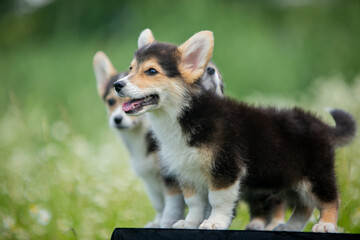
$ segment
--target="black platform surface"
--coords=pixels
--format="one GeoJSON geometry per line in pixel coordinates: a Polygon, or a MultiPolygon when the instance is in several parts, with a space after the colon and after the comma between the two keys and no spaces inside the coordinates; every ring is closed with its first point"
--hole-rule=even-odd
{"type": "Polygon", "coordinates": [[[292,232],[257,231],[251,231],[243,230],[245,231],[231,230],[195,230],[188,229],[184,230],[176,229],[155,229],[133,228],[116,228],[112,235],[111,240],[128,240],[132,239],[141,240],[158,240],[162,239],[181,240],[247,240],[303,240],[301,239],[309,240],[360,240],[360,234],[351,234],[329,233],[292,232]]]}

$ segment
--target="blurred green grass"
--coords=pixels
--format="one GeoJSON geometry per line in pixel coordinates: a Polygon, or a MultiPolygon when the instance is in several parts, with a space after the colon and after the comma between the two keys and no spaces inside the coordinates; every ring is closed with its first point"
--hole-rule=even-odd
{"type": "MultiPolygon", "coordinates": [[[[58,1],[30,14],[16,14],[10,11],[1,13],[0,31],[0,53],[0,235],[7,239],[84,239],[98,239],[109,238],[114,227],[140,227],[153,218],[153,212],[142,185],[129,168],[127,151],[109,128],[104,107],[97,95],[91,62],[96,51],[101,50],[105,51],[119,70],[126,70],[136,48],[136,40],[141,30],[149,26],[159,40],[181,43],[198,31],[205,29],[214,30],[215,38],[214,60],[223,74],[228,95],[251,103],[284,107],[299,105],[320,114],[330,124],[334,124],[329,116],[322,110],[326,107],[337,107],[350,111],[358,121],[360,117],[360,55],[359,2],[349,1],[340,4],[336,1],[298,6],[265,4],[260,1],[224,1],[221,5],[216,1],[189,1],[173,2],[171,6],[163,1],[149,2],[113,1],[108,5],[89,1],[89,5],[82,6],[80,1],[58,1]]],[[[359,139],[351,145],[337,152],[338,183],[342,198],[339,221],[340,231],[360,233],[360,178],[358,174],[360,161],[359,139]]],[[[247,207],[240,203],[237,217],[232,224],[232,229],[243,229],[248,220],[247,207]]]]}

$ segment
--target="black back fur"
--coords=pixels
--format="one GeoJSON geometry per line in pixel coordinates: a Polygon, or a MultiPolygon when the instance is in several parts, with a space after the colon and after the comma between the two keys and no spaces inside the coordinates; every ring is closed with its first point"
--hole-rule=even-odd
{"type": "Polygon", "coordinates": [[[343,143],[346,138],[348,143],[355,133],[355,122],[350,115],[340,110],[332,111],[337,126],[332,127],[324,123],[315,115],[298,108],[288,109],[283,109],[256,107],[243,103],[239,103],[229,98],[222,98],[209,92],[205,92],[198,96],[193,96],[190,106],[180,115],[179,120],[183,133],[189,137],[188,146],[198,147],[204,144],[209,144],[215,147],[216,151],[212,173],[213,185],[219,188],[229,186],[235,182],[242,170],[246,168],[246,174],[242,181],[243,189],[280,191],[292,188],[302,180],[307,180],[311,182],[313,193],[321,200],[327,202],[337,198],[334,167],[334,152],[337,141],[343,143]]]}

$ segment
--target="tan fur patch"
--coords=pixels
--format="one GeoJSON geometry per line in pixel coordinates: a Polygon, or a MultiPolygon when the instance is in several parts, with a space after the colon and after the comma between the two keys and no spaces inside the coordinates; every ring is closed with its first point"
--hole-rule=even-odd
{"type": "Polygon", "coordinates": [[[232,187],[232,185],[231,185],[224,187],[220,187],[215,184],[210,182],[209,190],[212,191],[220,191],[228,189],[232,187]]]}
{"type": "Polygon", "coordinates": [[[183,92],[185,91],[185,87],[180,87],[182,81],[177,78],[171,78],[167,77],[164,71],[155,58],[151,58],[139,64],[134,58],[131,65],[132,69],[128,76],[129,81],[137,87],[142,90],[151,89],[165,90],[172,93],[175,96],[182,96],[183,92]],[[145,73],[148,69],[153,68],[158,72],[156,75],[150,76],[145,73]]]}
{"type": "MultiPolygon", "coordinates": [[[[306,191],[308,198],[310,195],[310,202],[314,203],[319,209],[320,211],[320,218],[319,222],[323,222],[335,224],[334,225],[336,228],[337,226],[338,213],[339,199],[333,202],[329,203],[324,202],[319,199],[313,194],[311,192],[311,185],[309,181],[303,181],[302,184],[302,189],[306,191]]],[[[312,209],[311,208],[311,213],[308,213],[310,216],[312,212],[312,209]]]]}
{"type": "Polygon", "coordinates": [[[184,198],[189,198],[193,196],[194,196],[195,192],[195,188],[187,185],[185,185],[181,187],[182,193],[183,191],[184,198]]]}
{"type": "Polygon", "coordinates": [[[166,75],[161,67],[157,62],[155,58],[152,58],[147,60],[141,64],[138,64],[136,60],[133,60],[132,67],[133,65],[133,70],[130,72],[129,76],[129,80],[140,89],[148,88],[154,86],[155,83],[160,83],[167,79],[166,75]],[[156,75],[152,76],[148,76],[145,72],[146,71],[150,69],[150,68],[154,68],[158,73],[156,75]],[[134,70],[135,67],[136,70],[134,70]]]}
{"type": "Polygon", "coordinates": [[[184,67],[180,65],[179,67],[179,71],[181,75],[182,76],[186,83],[191,84],[193,83],[199,78],[203,75],[204,71],[200,70],[192,72],[190,72],[186,69],[184,69],[184,67]]]}
{"type": "Polygon", "coordinates": [[[166,190],[166,195],[172,196],[174,195],[181,194],[182,192],[180,188],[181,187],[175,186],[168,186],[170,187],[166,187],[165,192],[166,190]]]}
{"type": "MultiPolygon", "coordinates": [[[[199,159],[201,162],[202,168],[205,170],[207,182],[211,183],[213,177],[211,173],[211,169],[214,163],[214,152],[216,151],[217,147],[215,146],[204,146],[199,149],[200,152],[202,157],[203,158],[199,159]]],[[[214,187],[213,189],[215,189],[214,187]]]]}
{"type": "Polygon", "coordinates": [[[333,223],[336,227],[337,225],[338,212],[339,204],[340,200],[338,199],[335,201],[330,203],[324,202],[319,199],[313,194],[311,192],[311,186],[309,182],[307,182],[306,186],[307,184],[308,195],[312,197],[312,200],[320,210],[320,221],[324,222],[333,223]]]}
{"type": "Polygon", "coordinates": [[[285,202],[281,202],[281,203],[277,205],[274,209],[272,216],[273,220],[275,221],[284,222],[285,220],[286,205],[285,202]]]}
{"type": "Polygon", "coordinates": [[[331,203],[324,203],[319,206],[320,210],[320,221],[323,222],[332,223],[336,226],[337,226],[338,212],[338,201],[331,203]]]}

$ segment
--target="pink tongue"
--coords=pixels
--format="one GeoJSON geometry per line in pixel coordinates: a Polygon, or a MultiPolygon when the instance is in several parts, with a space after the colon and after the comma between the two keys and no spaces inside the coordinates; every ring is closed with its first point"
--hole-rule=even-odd
{"type": "Polygon", "coordinates": [[[123,103],[122,107],[125,112],[127,112],[137,107],[143,100],[144,99],[140,99],[136,101],[131,101],[123,103]]]}
{"type": "Polygon", "coordinates": [[[128,102],[123,103],[122,108],[125,112],[130,111],[132,109],[133,105],[130,101],[128,102]]]}

